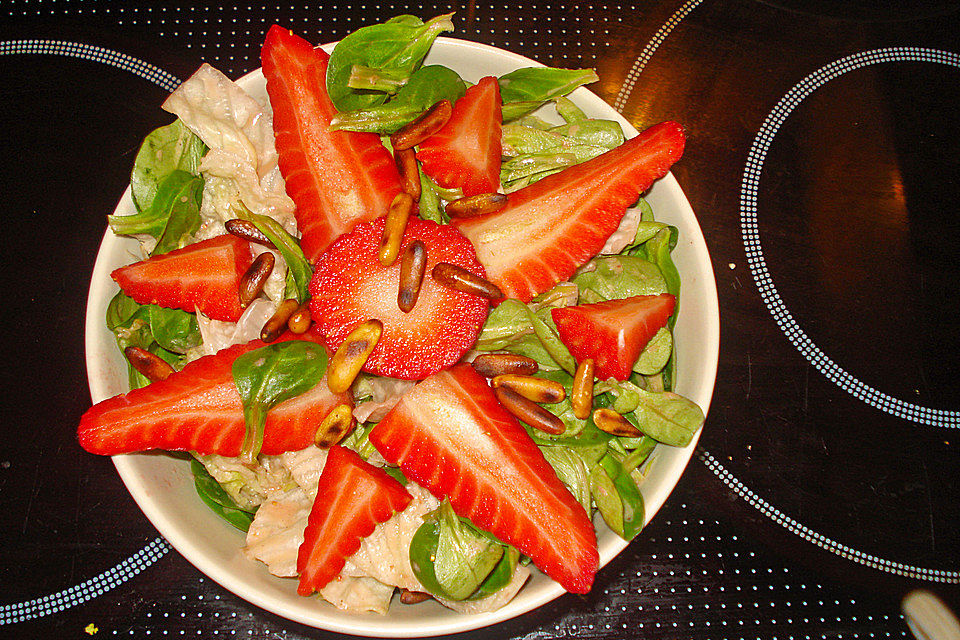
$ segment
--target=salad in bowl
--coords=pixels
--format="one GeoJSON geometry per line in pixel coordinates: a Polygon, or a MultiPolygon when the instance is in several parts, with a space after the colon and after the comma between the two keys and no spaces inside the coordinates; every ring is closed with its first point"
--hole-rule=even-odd
{"type": "Polygon", "coordinates": [[[407,637],[464,631],[516,616],[565,592],[588,593],[598,570],[638,534],[669,494],[692,453],[714,385],[718,340],[716,293],[706,249],[694,216],[669,170],[686,144],[681,125],[663,122],[639,133],[583,86],[597,80],[594,71],[550,69],[499,49],[438,36],[453,29],[451,14],[424,21],[408,15],[360,29],[335,45],[317,47],[281,26],[270,28],[263,47],[263,68],[234,82],[205,64],[163,103],[176,120],[147,136],[135,161],[130,187],[111,217],[93,275],[87,317],[88,374],[95,405],[82,417],[77,436],[84,450],[112,458],[137,503],[170,543],[206,574],[256,605],[299,622],[352,634],[407,637]]]}

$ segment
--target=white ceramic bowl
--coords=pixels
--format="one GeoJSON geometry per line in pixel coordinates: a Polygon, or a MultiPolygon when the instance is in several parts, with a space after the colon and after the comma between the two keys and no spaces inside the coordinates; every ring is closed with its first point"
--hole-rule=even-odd
{"type": "MultiPolygon", "coordinates": [[[[135,501],[166,540],[203,573],[242,598],[277,615],[318,628],[357,635],[379,637],[418,637],[454,633],[484,627],[522,614],[562,595],[561,586],[537,572],[511,603],[496,612],[469,616],[456,613],[431,602],[413,606],[394,605],[386,617],[376,614],[348,614],[317,598],[298,597],[295,580],[272,577],[263,565],[243,556],[244,535],[212,513],[197,497],[188,462],[157,454],[115,456],[115,466],[135,501]]],[[[682,277],[679,318],[675,328],[678,378],[676,390],[708,410],[718,365],[719,322],[716,286],[708,252],[695,216],[675,178],[669,173],[646,194],[657,218],[679,228],[680,243],[672,254],[682,277]]],[[[109,276],[111,270],[134,261],[135,241],[115,236],[108,229],[101,244],[90,286],[86,319],[86,358],[90,389],[94,402],[127,391],[126,364],[104,322],[107,305],[118,289],[109,276]]],[[[485,45],[440,37],[427,58],[427,63],[442,64],[458,71],[467,81],[474,82],[487,75],[501,75],[521,67],[540,65],[528,58],[485,45]]],[[[696,443],[696,438],[684,449],[658,445],[642,490],[648,522],[668,497],[688,463],[696,443]]],[[[629,138],[637,131],[596,95],[581,87],[569,97],[590,116],[619,120],[629,138]]],[[[601,565],[606,564],[628,544],[600,523],[598,536],[601,565]]],[[[239,84],[260,101],[267,101],[262,73],[258,69],[240,79],[239,84]]],[[[129,188],[116,207],[119,215],[134,213],[129,188]]]]}

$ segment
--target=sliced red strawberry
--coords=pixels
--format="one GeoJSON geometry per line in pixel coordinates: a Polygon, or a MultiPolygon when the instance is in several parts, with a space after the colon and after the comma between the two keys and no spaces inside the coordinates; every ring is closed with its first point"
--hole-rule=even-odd
{"type": "Polygon", "coordinates": [[[229,234],[225,234],[156,256],[115,270],[111,275],[125,293],[140,304],[151,304],[193,312],[198,311],[213,319],[234,322],[239,319],[243,311],[240,305],[239,292],[240,279],[253,261],[249,243],[229,234]]]}
{"type": "Polygon", "coordinates": [[[385,522],[395,513],[404,510],[412,499],[403,486],[384,471],[365,462],[354,451],[334,445],[329,451],[319,482],[317,495],[304,532],[304,540],[299,549],[296,568],[300,575],[298,593],[307,596],[322,588],[341,572],[347,559],[359,550],[362,539],[372,535],[377,524],[385,522]]]}
{"type": "Polygon", "coordinates": [[[419,145],[416,155],[422,165],[424,172],[445,188],[461,188],[464,196],[469,196],[498,191],[500,181],[502,112],[499,85],[495,77],[485,77],[469,89],[454,105],[451,118],[441,129],[419,145]]]}
{"type": "Polygon", "coordinates": [[[522,426],[497,401],[487,382],[465,363],[425,379],[404,395],[394,409],[370,432],[370,440],[388,462],[399,464],[405,476],[429,490],[439,499],[448,498],[456,513],[528,555],[539,568],[572,593],[588,592],[599,564],[594,527],[584,510],[564,486],[522,426]]]}
{"type": "MultiPolygon", "coordinates": [[[[93,454],[111,455],[156,449],[192,451],[202,454],[217,454],[233,457],[239,455],[246,428],[240,395],[233,380],[231,368],[235,359],[242,354],[266,345],[258,339],[193,361],[166,379],[103,401],[95,405],[82,416],[78,432],[81,447],[93,454]]],[[[276,405],[267,414],[263,444],[261,453],[271,455],[302,449],[312,444],[318,425],[331,409],[340,404],[353,404],[350,394],[331,394],[324,378],[310,391],[276,405]]],[[[289,333],[279,339],[305,339],[320,342],[319,335],[312,331],[299,336],[289,333]]]]}
{"type": "Polygon", "coordinates": [[[666,324],[675,307],[675,297],[669,294],[630,297],[625,299],[617,299],[591,304],[553,309],[551,315],[556,325],[560,338],[579,363],[587,358],[595,360],[595,376],[602,381],[611,377],[620,380],[627,380],[641,352],[653,336],[666,324]]]}
{"type": "Polygon", "coordinates": [[[665,175],[671,166],[682,154],[684,146],[683,130],[679,124],[668,122],[651,127],[619,147],[581,164],[573,166],[508,195],[508,204],[498,212],[474,218],[462,218],[451,221],[473,244],[490,280],[499,286],[505,295],[527,301],[561,281],[567,280],[577,268],[599,252],[606,240],[617,228],[627,208],[657,179],[665,175]]]}
{"type": "Polygon", "coordinates": [[[454,264],[478,275],[484,274],[470,243],[452,227],[416,218],[409,219],[401,244],[401,252],[415,240],[421,240],[426,247],[426,269],[416,304],[408,314],[401,311],[397,303],[401,260],[383,268],[378,257],[384,223],[382,219],[359,225],[350,233],[339,238],[319,259],[310,286],[311,314],[331,351],[336,350],[351,331],[360,323],[370,319],[379,319],[383,324],[382,336],[363,369],[374,374],[403,379],[420,379],[456,363],[475,343],[487,315],[488,303],[484,298],[442,287],[429,275],[438,261],[454,264]]]}
{"type": "Polygon", "coordinates": [[[325,80],[329,55],[288,30],[275,25],[268,31],[262,50],[262,64],[273,114],[273,123],[280,169],[286,183],[286,191],[296,205],[296,217],[305,255],[311,263],[340,235],[350,230],[358,222],[371,220],[385,213],[396,194],[401,191],[400,177],[393,159],[376,134],[327,130],[336,110],[327,93],[325,80]]]}

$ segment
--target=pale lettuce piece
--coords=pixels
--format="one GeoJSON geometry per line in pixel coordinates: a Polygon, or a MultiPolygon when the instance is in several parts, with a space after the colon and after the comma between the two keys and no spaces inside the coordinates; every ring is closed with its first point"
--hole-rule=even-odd
{"type": "Polygon", "coordinates": [[[425,515],[436,509],[440,502],[426,490],[414,484],[408,484],[406,488],[413,498],[408,507],[385,522],[377,525],[373,534],[363,540],[359,550],[347,562],[341,574],[347,577],[372,577],[384,583],[416,591],[426,591],[416,578],[409,561],[409,551],[410,543],[417,530],[423,523],[425,515]]]}
{"type": "Polygon", "coordinates": [[[359,423],[370,422],[379,422],[397,403],[404,394],[416,384],[412,381],[379,376],[362,375],[359,379],[355,389],[356,404],[353,413],[354,417],[359,423]]]}
{"type": "Polygon", "coordinates": [[[342,610],[357,613],[369,612],[383,614],[387,614],[395,588],[368,577],[345,577],[340,575],[319,590],[319,594],[328,602],[342,610]]]}
{"type": "Polygon", "coordinates": [[[634,243],[640,223],[642,218],[643,210],[638,207],[628,208],[617,228],[607,239],[599,254],[604,255],[618,254],[630,245],[634,243]]]}
{"type": "MultiPolygon", "coordinates": [[[[293,221],[294,203],[286,193],[283,179],[278,168],[278,154],[275,147],[271,114],[222,73],[208,64],[203,64],[195,73],[175,90],[162,105],[164,109],[178,116],[209,148],[200,165],[201,172],[207,177],[215,177],[234,181],[239,201],[252,211],[270,216],[284,224],[293,221]]],[[[223,210],[221,217],[230,214],[223,210]]]]}
{"type": "Polygon", "coordinates": [[[195,458],[203,464],[209,474],[217,481],[240,508],[249,511],[261,504],[268,494],[283,490],[291,484],[291,478],[285,467],[274,458],[267,456],[262,457],[260,464],[252,468],[242,465],[238,458],[215,455],[195,455],[195,458]]]}
{"type": "MultiPolygon", "coordinates": [[[[324,468],[327,457],[327,450],[314,446],[310,446],[299,451],[289,451],[275,457],[288,472],[292,478],[308,495],[312,499],[316,496],[319,478],[324,468]]],[[[261,460],[266,457],[261,455],[261,460]]]]}
{"type": "Polygon", "coordinates": [[[275,313],[277,303],[265,298],[258,298],[247,307],[237,323],[210,319],[200,312],[196,313],[199,328],[203,343],[196,349],[190,351],[191,360],[204,355],[212,355],[218,351],[233,345],[245,343],[258,338],[265,322],[275,313]]]}
{"type": "Polygon", "coordinates": [[[313,505],[313,499],[297,484],[290,489],[283,493],[275,492],[273,497],[264,501],[259,507],[247,532],[245,554],[252,559],[264,562],[271,574],[282,577],[297,577],[297,559],[299,548],[303,541],[307,520],[313,505]]]}

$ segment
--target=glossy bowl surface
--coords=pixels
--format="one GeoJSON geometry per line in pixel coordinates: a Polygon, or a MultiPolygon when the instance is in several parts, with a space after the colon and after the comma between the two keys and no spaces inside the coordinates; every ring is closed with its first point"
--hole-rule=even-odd
{"type": "MultiPolygon", "coordinates": [[[[297,596],[295,580],[272,577],[263,564],[247,559],[242,552],[245,536],[212,513],[197,497],[188,463],[158,453],[115,456],[114,464],[135,501],[166,540],[203,573],[242,598],[277,615],[318,628],[355,635],[378,637],[419,637],[454,633],[479,628],[518,616],[560,596],[564,590],[537,571],[513,601],[499,611],[469,616],[456,613],[431,602],[413,606],[393,605],[388,615],[345,613],[318,599],[297,596]]],[[[719,320],[716,287],[708,251],[694,212],[671,173],[656,183],[646,196],[658,219],[678,227],[680,241],[673,255],[682,278],[679,318],[675,328],[678,378],[676,389],[707,411],[714,388],[719,348],[719,320]]],[[[127,391],[126,364],[104,322],[107,305],[118,289],[109,275],[112,270],[136,260],[136,241],[115,236],[107,229],[100,248],[90,286],[86,319],[86,359],[90,390],[95,402],[127,391]]],[[[475,82],[485,75],[499,76],[521,67],[540,65],[528,58],[485,45],[449,38],[439,38],[425,62],[444,65],[457,70],[467,82],[475,82]]],[[[697,437],[685,449],[659,445],[642,489],[648,522],[670,494],[688,462],[696,444],[697,437]]],[[[571,93],[571,99],[590,116],[618,120],[629,138],[637,131],[612,108],[583,87],[571,93]]],[[[601,523],[598,537],[601,565],[606,564],[627,545],[601,523]]],[[[241,78],[238,84],[263,103],[267,102],[263,76],[259,69],[241,78]]],[[[116,214],[134,213],[129,188],[117,205],[116,214]]]]}

